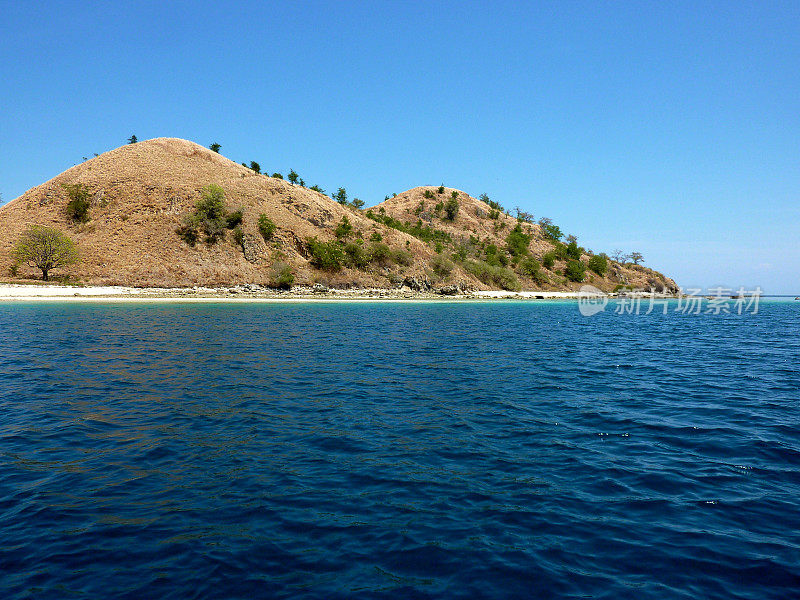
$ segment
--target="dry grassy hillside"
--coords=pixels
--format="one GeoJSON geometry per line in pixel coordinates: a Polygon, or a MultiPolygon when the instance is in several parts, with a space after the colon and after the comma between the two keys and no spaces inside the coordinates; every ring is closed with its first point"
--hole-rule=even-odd
{"type": "MultiPolygon", "coordinates": [[[[74,167],[0,208],[0,269],[3,277],[22,281],[40,277],[40,272],[26,265],[16,266],[12,251],[22,232],[32,225],[52,226],[68,235],[76,243],[81,262],[52,274],[82,283],[164,287],[221,286],[249,283],[276,285],[280,274],[291,273],[295,285],[319,283],[339,287],[395,287],[404,283],[420,288],[455,286],[465,289],[574,289],[580,284],[565,280],[563,260],[531,277],[524,260],[531,256],[540,258],[553,247],[536,225],[524,223],[520,226],[531,236],[524,256],[509,254],[507,237],[518,221],[504,214],[490,214],[490,206],[453,189],[415,188],[366,211],[340,204],[322,193],[255,172],[197,144],[180,139],[159,138],[120,147],[74,167]],[[190,244],[177,232],[195,209],[206,188],[213,185],[222,188],[227,212],[241,211],[241,223],[223,231],[218,242],[190,244]],[[70,194],[65,186],[81,186],[89,205],[89,221],[80,223],[69,212],[70,194]],[[452,221],[436,205],[456,193],[459,209],[452,221]],[[274,223],[274,233],[264,236],[259,226],[260,217],[274,223]],[[499,250],[497,256],[486,258],[487,247],[493,245],[499,250]],[[310,238],[324,244],[309,244],[310,238]]],[[[646,268],[613,264],[604,278],[588,272],[585,280],[609,291],[619,284],[648,287],[655,283],[671,289],[675,283],[646,268]]]]}
{"type": "MultiPolygon", "coordinates": [[[[192,142],[178,139],[160,138],[120,147],[76,166],[0,208],[0,268],[6,277],[13,264],[11,251],[21,232],[30,224],[46,225],[62,230],[76,242],[82,262],[61,272],[84,283],[156,286],[228,285],[243,283],[271,283],[273,263],[288,263],[295,273],[295,284],[321,282],[332,285],[389,286],[407,276],[420,276],[432,250],[412,236],[381,225],[315,191],[257,173],[192,142]],[[398,264],[392,256],[359,269],[324,270],[312,268],[306,240],[312,236],[324,241],[334,239],[334,229],[346,215],[354,230],[345,241],[367,240],[377,232],[393,251],[411,253],[412,265],[398,264]],[[215,245],[200,243],[191,248],[176,232],[186,214],[191,213],[203,187],[214,183],[224,189],[227,208],[243,210],[243,244],[237,244],[231,231],[215,245]],[[73,221],[67,214],[68,195],[62,184],[84,184],[91,193],[91,220],[83,225],[73,221]],[[258,217],[264,213],[277,226],[273,237],[267,242],[258,231],[258,217]]],[[[18,277],[40,277],[36,270],[22,266],[18,277]]]]}
{"type": "MultiPolygon", "coordinates": [[[[490,278],[492,274],[481,270],[481,263],[490,262],[495,267],[513,271],[523,289],[559,290],[577,289],[586,282],[606,291],[611,291],[620,286],[673,291],[678,289],[674,281],[647,267],[608,260],[608,269],[602,276],[587,268],[583,282],[570,281],[563,274],[569,258],[564,256],[564,245],[556,243],[546,235],[538,223],[523,222],[461,191],[451,188],[429,186],[414,188],[384,201],[371,209],[371,214],[380,221],[392,223],[388,216],[401,222],[414,223],[440,231],[451,239],[443,242],[445,253],[455,250],[460,263],[472,266],[471,271],[478,273],[482,279],[490,278]],[[526,256],[509,252],[508,236],[518,225],[520,233],[529,237],[526,256]],[[530,266],[526,269],[525,258],[530,257],[541,263],[547,253],[556,253],[554,264],[551,268],[541,267],[536,275],[530,275],[530,266]],[[449,219],[446,211],[448,200],[456,198],[458,209],[454,219],[449,219]]],[[[580,247],[580,263],[588,264],[594,253],[580,247]]]]}

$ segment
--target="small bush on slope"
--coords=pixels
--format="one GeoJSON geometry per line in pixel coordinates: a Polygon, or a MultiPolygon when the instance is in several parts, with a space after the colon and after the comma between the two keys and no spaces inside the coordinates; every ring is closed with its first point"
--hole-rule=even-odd
{"type": "Polygon", "coordinates": [[[66,208],[67,213],[74,222],[85,223],[90,220],[91,194],[88,188],[83,184],[63,184],[62,187],[66,192],[70,200],[66,208]]]}

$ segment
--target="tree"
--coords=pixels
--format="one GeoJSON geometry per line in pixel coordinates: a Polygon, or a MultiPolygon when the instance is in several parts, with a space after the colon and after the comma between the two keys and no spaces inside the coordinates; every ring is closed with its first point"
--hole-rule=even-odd
{"type": "Polygon", "coordinates": [[[287,178],[291,183],[293,185],[297,184],[298,182],[299,177],[297,173],[292,169],[289,173],[287,178]]]}
{"type": "Polygon", "coordinates": [[[621,250],[617,249],[616,248],[611,255],[612,260],[613,260],[618,263],[624,263],[627,257],[627,255],[621,250]]]}
{"type": "Polygon", "coordinates": [[[357,209],[362,209],[364,205],[364,201],[358,198],[354,198],[352,202],[352,206],[357,209]]]}
{"type": "Polygon", "coordinates": [[[544,235],[552,241],[557,242],[564,236],[559,226],[555,225],[550,218],[543,217],[539,219],[538,223],[544,235]]]}
{"type": "Polygon", "coordinates": [[[282,180],[283,180],[283,177],[281,173],[277,172],[276,172],[271,175],[272,178],[276,178],[282,180]]]}
{"type": "Polygon", "coordinates": [[[260,174],[261,170],[260,164],[256,162],[251,160],[249,168],[255,172],[260,174]]]}
{"type": "Polygon", "coordinates": [[[347,194],[345,188],[339,187],[337,192],[334,196],[333,199],[343,205],[347,203],[347,194]]]}
{"type": "Polygon", "coordinates": [[[215,143],[210,144],[209,149],[216,153],[219,153],[221,148],[220,144],[215,142],[215,143]]]}
{"type": "Polygon", "coordinates": [[[520,209],[519,207],[516,208],[517,218],[519,222],[534,223],[534,216],[533,214],[520,209]]]}
{"type": "Polygon", "coordinates": [[[34,225],[23,232],[14,250],[14,256],[19,263],[23,263],[41,270],[44,281],[49,281],[49,270],[68,266],[78,262],[79,258],[74,242],[69,238],[56,229],[34,225]]]}
{"type": "Polygon", "coordinates": [[[129,139],[128,137],[128,143],[130,144],[134,144],[138,142],[137,136],[136,135],[132,135],[129,139]]]}
{"type": "Polygon", "coordinates": [[[644,261],[643,255],[639,252],[631,252],[628,256],[628,257],[633,264],[637,265],[641,262],[645,262],[644,261]]]}

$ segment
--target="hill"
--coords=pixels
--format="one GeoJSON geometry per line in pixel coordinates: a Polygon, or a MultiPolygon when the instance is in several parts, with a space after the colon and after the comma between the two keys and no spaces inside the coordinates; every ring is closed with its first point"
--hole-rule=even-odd
{"type": "Polygon", "coordinates": [[[549,219],[536,224],[530,215],[511,216],[497,202],[479,200],[459,190],[442,186],[425,186],[411,189],[386,200],[367,211],[367,215],[385,224],[415,223],[417,227],[434,230],[448,253],[454,253],[458,263],[477,278],[495,287],[512,276],[516,277],[523,289],[540,290],[575,290],[587,283],[605,291],[626,287],[673,292],[678,290],[674,280],[646,267],[597,255],[593,264],[594,253],[576,244],[572,250],[556,226],[547,227],[549,219]],[[582,279],[575,281],[564,274],[570,262],[580,262],[585,266],[606,264],[606,269],[598,268],[602,273],[586,268],[582,279]]]}
{"type": "MultiPolygon", "coordinates": [[[[23,230],[34,224],[58,228],[74,240],[82,261],[60,273],[86,284],[170,287],[234,285],[244,283],[278,285],[289,272],[295,284],[321,283],[338,287],[394,287],[405,283],[413,287],[452,285],[476,289],[571,289],[579,285],[558,274],[566,264],[562,259],[536,277],[526,275],[524,259],[532,256],[540,258],[554,246],[543,236],[538,225],[523,223],[524,235],[530,235],[524,254],[512,256],[507,251],[507,236],[517,225],[517,220],[505,214],[495,215],[489,205],[454,189],[414,188],[365,212],[336,202],[323,193],[251,170],[193,142],[171,138],[160,138],[123,146],[75,166],[0,208],[0,270],[20,279],[39,277],[38,271],[27,266],[15,267],[12,251],[23,230]],[[184,232],[201,199],[210,196],[218,188],[229,225],[214,235],[217,243],[207,243],[200,225],[197,244],[184,232]],[[76,220],[67,208],[78,190],[88,201],[88,221],[76,220]],[[453,220],[448,220],[442,209],[434,210],[441,197],[445,202],[455,191],[459,208],[453,220]],[[499,260],[485,254],[490,245],[497,249],[499,260]]],[[[646,287],[651,280],[669,289],[675,282],[641,266],[612,264],[607,276],[588,275],[586,280],[608,291],[621,283],[646,287]]]]}

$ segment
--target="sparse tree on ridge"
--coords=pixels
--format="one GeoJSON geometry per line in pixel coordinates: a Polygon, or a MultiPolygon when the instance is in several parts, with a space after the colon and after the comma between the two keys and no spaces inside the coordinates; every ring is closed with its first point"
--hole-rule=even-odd
{"type": "Polygon", "coordinates": [[[209,149],[216,153],[219,153],[221,148],[220,144],[215,142],[215,143],[210,144],[209,149]]]}
{"type": "Polygon", "coordinates": [[[633,264],[638,265],[639,263],[644,261],[644,259],[642,253],[638,252],[631,252],[628,256],[628,257],[633,264]]]}
{"type": "Polygon", "coordinates": [[[260,174],[261,170],[260,164],[256,162],[251,160],[249,168],[255,172],[260,174]]]}
{"type": "Polygon", "coordinates": [[[354,198],[354,199],[351,204],[353,207],[359,210],[363,208],[364,204],[365,204],[364,201],[358,198],[354,198]]]}
{"type": "Polygon", "coordinates": [[[347,203],[347,194],[345,188],[339,187],[337,192],[334,196],[333,199],[343,205],[347,203]]]}
{"type": "Polygon", "coordinates": [[[616,249],[611,253],[611,259],[618,263],[624,263],[627,257],[627,256],[622,250],[616,249]]]}
{"type": "Polygon", "coordinates": [[[287,177],[290,182],[292,185],[296,185],[298,182],[299,177],[297,173],[292,169],[291,169],[287,177]]]}
{"type": "Polygon", "coordinates": [[[128,137],[128,143],[130,144],[134,144],[138,142],[137,136],[136,135],[132,135],[129,139],[128,137]]]}
{"type": "Polygon", "coordinates": [[[49,281],[49,270],[68,266],[78,262],[79,258],[74,242],[58,230],[53,228],[34,225],[23,232],[14,250],[14,257],[19,263],[23,263],[41,270],[44,281],[49,281]]]}

